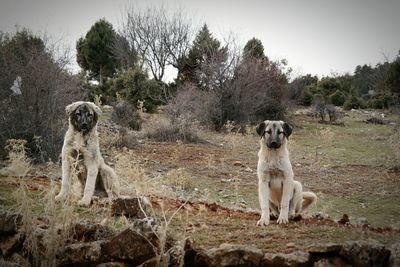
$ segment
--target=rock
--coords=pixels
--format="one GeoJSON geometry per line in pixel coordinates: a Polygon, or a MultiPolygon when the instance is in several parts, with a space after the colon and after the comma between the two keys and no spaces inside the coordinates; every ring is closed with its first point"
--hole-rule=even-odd
{"type": "Polygon", "coordinates": [[[391,251],[389,262],[389,267],[393,267],[400,266],[400,243],[395,243],[397,244],[393,244],[390,249],[391,251]]]}
{"type": "Polygon", "coordinates": [[[9,259],[14,265],[12,266],[25,267],[30,267],[31,265],[29,261],[21,255],[17,253],[13,253],[11,257],[9,259]]]}
{"type": "Polygon", "coordinates": [[[232,164],[235,166],[241,167],[245,167],[245,166],[242,162],[238,161],[236,161],[232,164]]]}
{"type": "Polygon", "coordinates": [[[206,251],[201,251],[196,255],[195,262],[195,266],[211,266],[215,267],[230,266],[259,266],[263,257],[263,252],[259,249],[252,247],[245,246],[239,245],[226,244],[222,244],[217,248],[213,248],[206,251]]]}
{"type": "Polygon", "coordinates": [[[99,267],[124,267],[127,265],[123,262],[106,262],[104,263],[102,263],[95,266],[99,267]]]}
{"type": "Polygon", "coordinates": [[[0,235],[5,234],[12,234],[17,232],[17,228],[19,223],[21,219],[21,215],[8,211],[4,210],[0,210],[0,235]]]}
{"type": "Polygon", "coordinates": [[[329,218],[330,216],[327,214],[323,212],[317,212],[312,216],[319,220],[324,220],[329,218]]]}
{"type": "Polygon", "coordinates": [[[102,247],[106,241],[102,240],[98,241],[84,243],[78,243],[69,245],[65,247],[62,253],[57,256],[59,260],[58,265],[72,265],[70,266],[82,265],[82,266],[100,262],[107,259],[102,252],[102,247]]]}
{"type": "Polygon", "coordinates": [[[111,212],[112,216],[119,216],[123,215],[130,218],[144,218],[145,216],[142,211],[140,207],[144,208],[145,209],[147,205],[146,201],[144,201],[140,198],[136,197],[131,197],[133,198],[119,198],[113,199],[111,208],[111,212]]]}
{"type": "Polygon", "coordinates": [[[132,224],[132,227],[136,230],[137,230],[141,233],[148,233],[154,231],[157,227],[155,219],[150,217],[145,217],[147,218],[139,219],[135,219],[132,224]]]}
{"type": "Polygon", "coordinates": [[[21,248],[22,248],[23,238],[22,234],[21,233],[17,233],[17,234],[4,238],[6,239],[1,240],[0,247],[1,252],[4,257],[8,257],[21,248]]]}
{"type": "Polygon", "coordinates": [[[341,224],[348,224],[350,223],[349,216],[347,214],[343,214],[341,219],[338,220],[338,223],[341,224]]]}
{"type": "Polygon", "coordinates": [[[90,223],[92,222],[86,221],[82,221],[77,223],[72,227],[72,236],[75,240],[83,242],[90,242],[102,239],[106,239],[112,235],[112,231],[111,229],[100,224],[90,223]]]}
{"type": "Polygon", "coordinates": [[[152,258],[156,256],[154,248],[159,249],[159,241],[154,233],[149,234],[145,237],[132,229],[128,228],[116,236],[106,243],[103,247],[102,253],[106,254],[115,259],[129,260],[135,265],[141,264],[147,260],[152,258]]]}
{"type": "Polygon", "coordinates": [[[363,225],[369,225],[369,224],[368,220],[364,217],[360,217],[356,219],[355,222],[356,224],[363,225]]]}
{"type": "Polygon", "coordinates": [[[320,260],[319,260],[313,264],[313,267],[352,267],[352,266],[339,257],[333,257],[331,258],[324,258],[320,260]]]}
{"type": "Polygon", "coordinates": [[[293,248],[297,245],[294,244],[296,243],[290,242],[286,244],[286,247],[289,248],[293,248]]]}
{"type": "MultiPolygon", "coordinates": [[[[153,257],[155,258],[152,258],[148,260],[137,266],[138,267],[154,267],[165,266],[156,258],[158,257],[153,257]]],[[[167,266],[171,266],[169,265],[164,265],[167,266]]]]}
{"type": "Polygon", "coordinates": [[[332,254],[339,255],[340,252],[342,248],[342,245],[335,243],[320,243],[318,244],[314,244],[308,247],[307,250],[310,254],[314,255],[315,253],[316,255],[323,254],[332,254]]]}
{"type": "Polygon", "coordinates": [[[311,266],[310,256],[309,253],[301,251],[296,251],[294,252],[289,254],[277,253],[278,254],[270,253],[266,253],[263,258],[261,266],[265,267],[269,266],[284,267],[304,267],[311,266]]]}
{"type": "Polygon", "coordinates": [[[340,255],[347,260],[356,267],[373,266],[379,267],[380,266],[385,266],[388,262],[390,254],[390,250],[386,249],[385,246],[376,242],[358,241],[349,241],[345,242],[340,252],[340,255]]]}

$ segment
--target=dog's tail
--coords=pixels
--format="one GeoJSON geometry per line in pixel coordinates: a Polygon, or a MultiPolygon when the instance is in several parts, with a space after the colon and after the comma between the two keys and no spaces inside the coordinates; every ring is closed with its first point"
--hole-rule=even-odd
{"type": "Polygon", "coordinates": [[[312,192],[302,192],[303,201],[302,206],[302,212],[303,212],[307,211],[309,206],[314,203],[316,202],[317,198],[316,194],[312,192]]]}

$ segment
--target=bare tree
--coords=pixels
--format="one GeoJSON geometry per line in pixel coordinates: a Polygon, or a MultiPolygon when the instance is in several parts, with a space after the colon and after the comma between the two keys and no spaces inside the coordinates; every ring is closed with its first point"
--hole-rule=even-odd
{"type": "Polygon", "coordinates": [[[133,5],[124,10],[124,18],[121,34],[128,40],[130,47],[137,51],[142,62],[141,66],[145,65],[150,71],[156,81],[162,81],[164,77],[167,66],[177,67],[177,62],[180,57],[185,54],[189,47],[192,36],[191,25],[191,21],[183,15],[181,10],[171,13],[162,6],[158,8],[153,7],[145,10],[136,9],[133,5]]]}

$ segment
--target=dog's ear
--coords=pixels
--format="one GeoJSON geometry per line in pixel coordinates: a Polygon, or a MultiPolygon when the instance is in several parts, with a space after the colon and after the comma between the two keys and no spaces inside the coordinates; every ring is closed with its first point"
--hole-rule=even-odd
{"type": "Polygon", "coordinates": [[[82,101],[79,101],[75,102],[71,104],[66,106],[65,111],[66,109],[66,113],[68,116],[72,116],[71,115],[77,108],[77,107],[83,103],[82,101]]]}
{"type": "Polygon", "coordinates": [[[259,136],[263,136],[264,133],[266,128],[266,124],[264,120],[263,122],[262,122],[256,126],[256,132],[257,132],[259,136]]]}
{"type": "Polygon", "coordinates": [[[92,102],[86,102],[93,110],[97,115],[97,116],[101,115],[102,111],[101,111],[100,107],[99,107],[95,104],[92,102]]]}
{"type": "Polygon", "coordinates": [[[291,135],[292,131],[292,127],[288,124],[289,123],[283,122],[282,126],[283,128],[284,134],[287,138],[291,135]]]}

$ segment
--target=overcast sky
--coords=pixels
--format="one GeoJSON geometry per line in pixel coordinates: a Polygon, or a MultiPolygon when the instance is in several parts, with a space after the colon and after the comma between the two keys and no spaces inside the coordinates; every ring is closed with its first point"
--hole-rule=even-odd
{"type": "Polygon", "coordinates": [[[98,19],[105,18],[118,30],[122,9],[131,2],[138,8],[163,4],[170,9],[181,8],[199,25],[206,21],[215,37],[220,38],[232,32],[243,45],[252,37],[260,38],[265,48],[265,53],[272,59],[287,59],[290,67],[294,69],[296,74],[316,74],[320,76],[335,73],[353,72],[357,65],[366,64],[374,65],[387,59],[393,60],[400,49],[400,0],[334,0],[330,1],[322,0],[175,0],[137,0],[133,1],[115,0],[11,0],[0,0],[0,31],[15,32],[15,25],[29,28],[35,33],[46,33],[56,40],[62,39],[75,53],[75,42],[79,37],[84,35],[98,19]]]}

